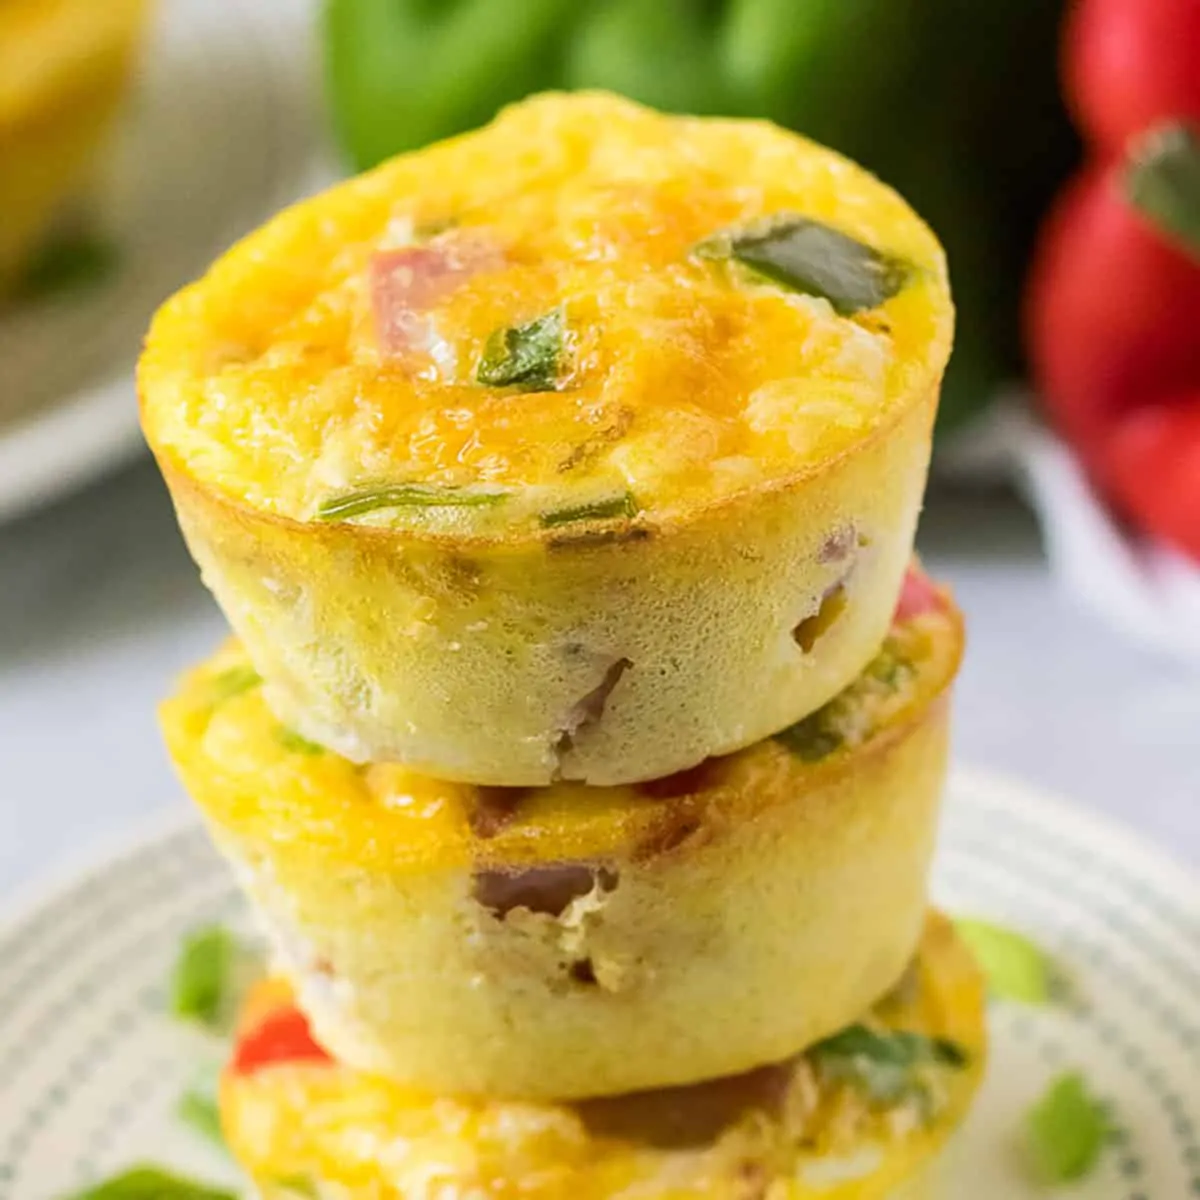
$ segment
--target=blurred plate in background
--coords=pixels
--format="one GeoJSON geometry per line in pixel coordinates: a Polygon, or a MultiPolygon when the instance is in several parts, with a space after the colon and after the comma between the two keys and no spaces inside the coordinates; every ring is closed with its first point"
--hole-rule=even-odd
{"type": "Polygon", "coordinates": [[[159,0],[158,19],[142,57],[141,75],[101,189],[101,218],[119,250],[119,268],[101,284],[4,312],[0,320],[0,518],[8,518],[82,484],[133,455],[141,445],[132,372],[140,341],[156,305],[182,284],[199,274],[222,249],[284,204],[326,183],[333,173],[322,138],[312,0],[159,0]]]}

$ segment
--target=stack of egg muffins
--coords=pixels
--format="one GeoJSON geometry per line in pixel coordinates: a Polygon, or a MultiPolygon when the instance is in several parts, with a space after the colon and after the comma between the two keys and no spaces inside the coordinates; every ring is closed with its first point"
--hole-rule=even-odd
{"type": "Polygon", "coordinates": [[[947,744],[948,699],[963,643],[959,613],[910,559],[953,314],[937,240],[896,194],[842,157],[763,122],[671,118],[606,95],[540,96],[504,112],[487,128],[398,159],[288,210],[237,246],[158,313],[139,370],[143,421],[191,550],[239,638],[189,674],[162,711],[170,754],[268,931],[276,974],[249,998],[220,1098],[227,1140],[265,1198],[628,1200],[911,1200],[932,1196],[943,1148],[968,1109],[986,1056],[981,981],[948,922],[926,905],[947,744]]]}

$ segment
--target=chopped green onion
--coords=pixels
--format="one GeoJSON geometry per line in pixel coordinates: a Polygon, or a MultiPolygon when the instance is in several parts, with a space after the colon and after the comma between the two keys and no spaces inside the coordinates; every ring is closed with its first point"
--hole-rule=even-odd
{"type": "Polygon", "coordinates": [[[580,521],[609,519],[620,517],[631,518],[636,517],[641,509],[631,492],[590,503],[585,503],[543,513],[540,517],[540,522],[543,527],[549,528],[580,521]]]}
{"type": "Polygon", "coordinates": [[[958,918],[955,923],[959,934],[973,954],[987,979],[990,991],[996,996],[1036,1005],[1046,1004],[1051,1000],[1052,974],[1049,962],[1040,948],[1020,933],[988,921],[972,918],[958,918]]]}
{"type": "Polygon", "coordinates": [[[482,385],[495,387],[516,386],[525,391],[551,391],[555,389],[563,351],[563,319],[560,311],[556,310],[525,324],[496,330],[489,337],[476,372],[476,381],[482,385]]]}
{"type": "Polygon", "coordinates": [[[321,502],[317,511],[317,519],[325,521],[346,519],[385,508],[470,507],[485,506],[498,503],[507,498],[507,492],[472,491],[456,487],[412,483],[363,488],[331,497],[321,502]]]}
{"type": "Polygon", "coordinates": [[[774,735],[775,739],[804,762],[817,762],[836,752],[844,743],[844,737],[833,725],[831,708],[827,705],[774,735]]]}
{"type": "Polygon", "coordinates": [[[90,286],[102,281],[114,272],[120,258],[115,246],[111,241],[92,234],[77,234],[61,237],[48,243],[25,268],[16,286],[18,299],[39,299],[64,291],[90,286]]]}
{"type": "Polygon", "coordinates": [[[209,683],[209,689],[213,705],[220,704],[261,684],[263,678],[249,665],[240,665],[226,669],[212,678],[209,683]]]}
{"type": "Polygon", "coordinates": [[[306,738],[292,729],[281,726],[277,728],[276,735],[278,742],[286,749],[292,752],[312,756],[322,755],[326,752],[325,747],[306,738]]]}
{"type": "Polygon", "coordinates": [[[820,222],[800,216],[781,216],[740,232],[725,232],[700,244],[695,250],[700,256],[710,258],[732,258],[762,276],[789,289],[828,300],[838,314],[845,316],[877,307],[901,290],[912,274],[909,265],[820,222]]]}
{"type": "Polygon", "coordinates": [[[1200,263],[1200,139],[1185,125],[1178,122],[1154,128],[1136,142],[1125,176],[1125,191],[1129,202],[1184,253],[1200,263]]]}
{"type": "Polygon", "coordinates": [[[1051,1186],[1081,1180],[1095,1167],[1109,1132],[1110,1124],[1105,1108],[1090,1095],[1082,1076],[1077,1071],[1056,1077],[1026,1117],[1026,1144],[1033,1168],[1039,1180],[1051,1186]]]}
{"type": "Polygon", "coordinates": [[[214,1094],[209,1091],[195,1087],[187,1090],[180,1098],[176,1111],[179,1120],[191,1128],[207,1141],[219,1148],[225,1149],[226,1145],[221,1125],[218,1104],[214,1094]]]}
{"type": "Polygon", "coordinates": [[[154,1166],[144,1165],[131,1168],[98,1184],[74,1194],[69,1200],[238,1200],[235,1193],[191,1180],[154,1166]]]}
{"type": "Polygon", "coordinates": [[[218,1030],[228,1013],[229,992],[237,963],[238,949],[236,941],[226,928],[215,925],[194,931],[185,940],[175,966],[171,983],[171,1008],[175,1015],[218,1030]]]}

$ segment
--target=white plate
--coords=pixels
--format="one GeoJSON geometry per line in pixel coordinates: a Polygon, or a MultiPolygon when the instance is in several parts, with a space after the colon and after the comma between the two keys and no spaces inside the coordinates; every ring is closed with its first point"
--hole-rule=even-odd
{"type": "Polygon", "coordinates": [[[96,288],[4,313],[0,323],[0,520],[81,484],[131,455],[140,446],[132,372],[140,341],[155,307],[169,294],[202,271],[219,252],[267,216],[330,177],[318,115],[312,0],[158,0],[159,18],[142,58],[142,73],[118,137],[98,198],[102,219],[120,249],[120,269],[96,288]]]}
{"type": "MultiPolygon", "coordinates": [[[[960,772],[952,780],[937,882],[938,899],[953,911],[985,914],[1025,929],[1049,950],[1071,978],[1075,1000],[1068,1008],[1041,1011],[1000,1004],[993,1013],[995,1051],[989,1077],[966,1134],[948,1200],[1031,1200],[1043,1194],[1025,1180],[1014,1145],[1023,1113],[1052,1075],[1078,1066],[1113,1110],[1120,1134],[1093,1178],[1064,1194],[1083,1200],[1181,1200],[1200,1196],[1200,887],[1183,871],[1118,830],[1061,803],[986,776],[960,772]]],[[[136,1160],[166,1161],[216,1180],[229,1180],[230,1169],[175,1123],[172,1106],[195,1068],[194,1049],[163,1014],[164,980],[184,930],[205,922],[245,918],[239,895],[198,824],[190,820],[145,839],[56,890],[0,932],[0,1200],[45,1200],[136,1160]]]]}

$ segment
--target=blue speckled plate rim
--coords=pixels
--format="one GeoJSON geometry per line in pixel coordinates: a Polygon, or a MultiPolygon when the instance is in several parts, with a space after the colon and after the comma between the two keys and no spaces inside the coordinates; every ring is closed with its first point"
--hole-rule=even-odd
{"type": "MultiPolygon", "coordinates": [[[[1157,1005],[1153,987],[1135,974],[1116,982],[1155,1017],[1171,1025],[1170,1033],[1200,1078],[1200,880],[1122,825],[1022,783],[964,767],[953,772],[949,781],[941,880],[953,890],[1035,897],[1048,892],[1076,906],[1087,906],[1099,886],[1115,919],[1105,924],[1107,934],[1121,934],[1120,920],[1132,921],[1124,936],[1139,936],[1138,951],[1181,990],[1197,997],[1194,1013],[1157,1005]],[[974,877],[966,888],[953,884],[956,855],[976,864],[985,861],[996,875],[990,886],[974,877]],[[1139,913],[1150,913],[1159,925],[1153,932],[1139,922],[1139,913]],[[1079,870],[1064,872],[1063,857],[1072,858],[1079,870]],[[1107,869],[1102,876],[1086,868],[1098,865],[1107,869]]],[[[148,821],[136,835],[110,839],[0,906],[0,959],[6,966],[0,998],[19,995],[23,980],[35,985],[43,966],[52,967],[56,947],[40,947],[40,930],[78,941],[96,924],[97,913],[80,901],[92,892],[111,894],[116,913],[137,908],[140,883],[153,896],[165,878],[216,862],[195,812],[182,808],[148,821]],[[138,862],[150,865],[149,880],[112,888],[113,873],[138,862]]],[[[1196,1096],[1184,1096],[1104,1012],[1082,1010],[1077,1014],[1091,1036],[1112,1048],[1150,1093],[1179,1160],[1189,1195],[1200,1196],[1200,1147],[1196,1096]]],[[[1135,1133],[1119,1128],[1117,1165],[1129,1185],[1120,1192],[1128,1200],[1157,1200],[1163,1191],[1143,1192],[1139,1180],[1146,1168],[1146,1155],[1135,1133]]],[[[19,1179],[19,1162],[46,1114],[22,1113],[28,1136],[5,1131],[6,1148],[0,1159],[0,1200],[16,1200],[10,1185],[19,1179]]],[[[109,1054],[139,1021],[153,1019],[162,1005],[161,988],[150,988],[154,995],[136,996],[103,1033],[109,1054]]],[[[1000,1012],[1008,1035],[1038,1048],[1039,1056],[1053,1062],[1054,1040],[1022,1011],[1000,1012]]],[[[211,895],[188,901],[206,916],[239,907],[232,881],[215,872],[211,895]]],[[[85,1177],[99,1170],[95,1145],[73,1148],[78,1171],[85,1177]]],[[[1101,965],[1108,950],[1083,938],[1074,947],[1101,965]]],[[[36,1062],[38,1046],[22,1046],[22,1059],[36,1062]]],[[[145,953],[126,944],[118,955],[145,953]]],[[[53,1106],[62,1098],[41,1098],[53,1106]]]]}

